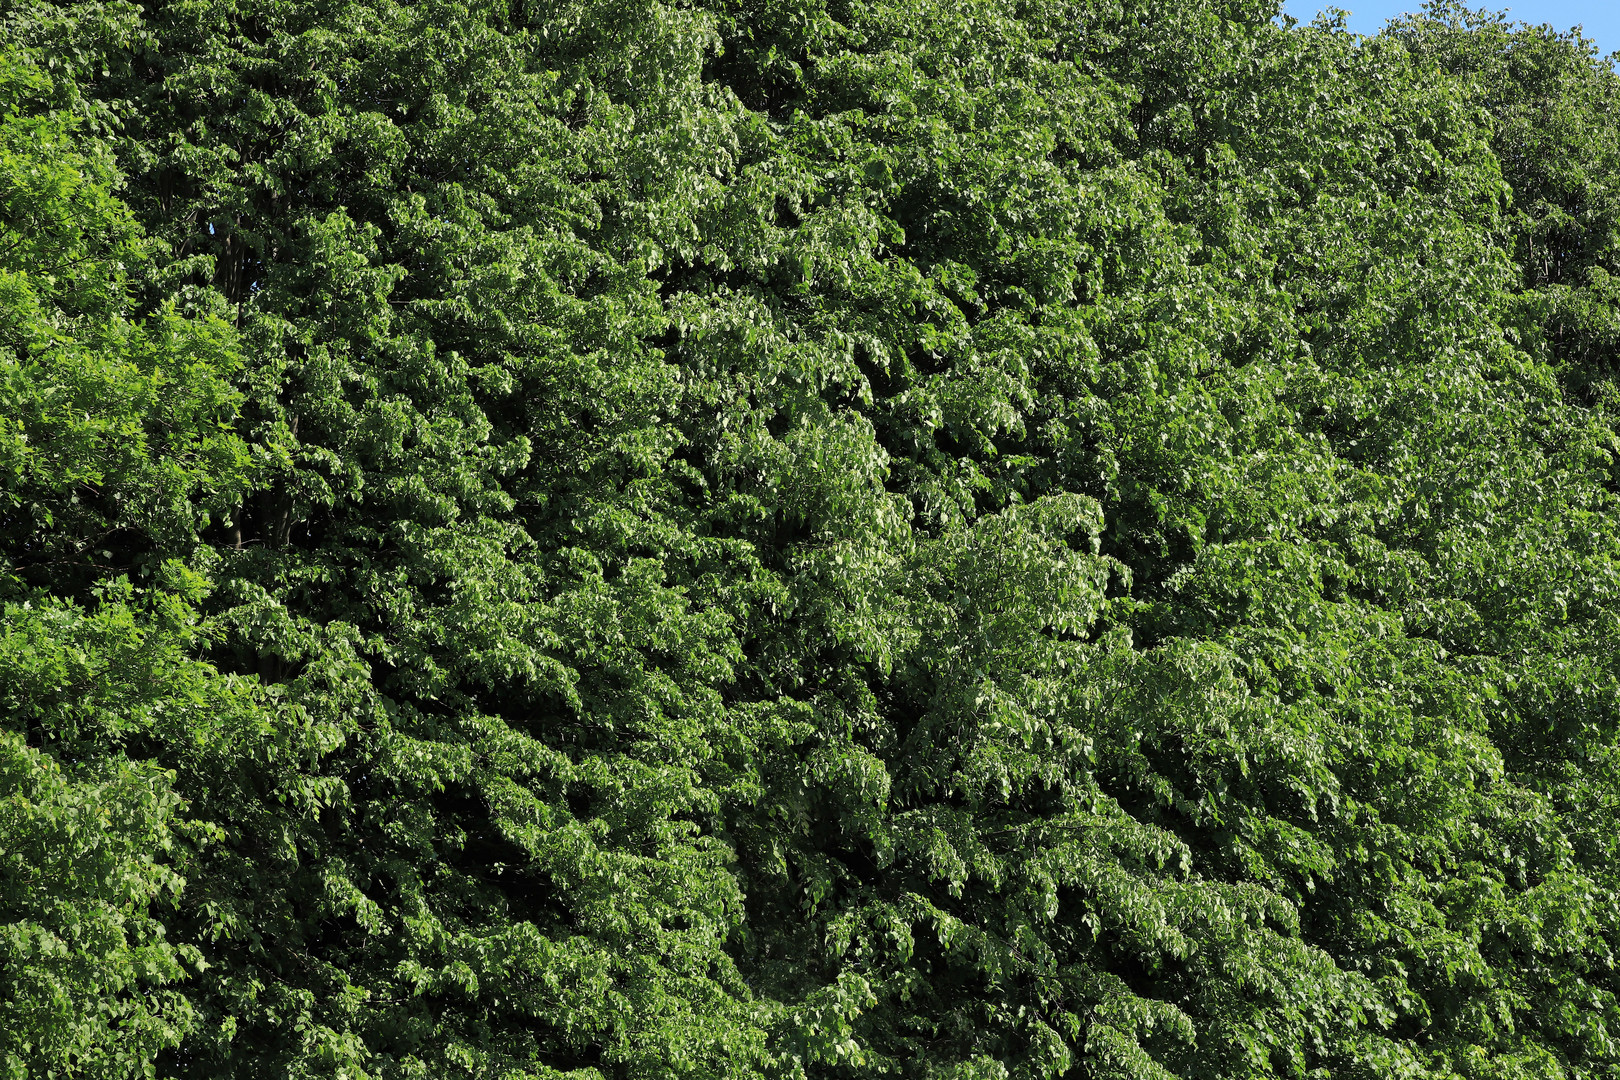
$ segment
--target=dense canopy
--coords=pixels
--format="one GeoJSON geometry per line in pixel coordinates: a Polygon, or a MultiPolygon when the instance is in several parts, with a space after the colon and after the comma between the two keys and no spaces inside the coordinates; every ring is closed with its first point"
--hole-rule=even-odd
{"type": "Polygon", "coordinates": [[[1599,1080],[1620,1071],[1620,78],[1583,38],[1438,1],[1369,38],[1280,16],[1274,0],[6,0],[0,34],[0,1078],[634,1080],[1599,1080]]]}

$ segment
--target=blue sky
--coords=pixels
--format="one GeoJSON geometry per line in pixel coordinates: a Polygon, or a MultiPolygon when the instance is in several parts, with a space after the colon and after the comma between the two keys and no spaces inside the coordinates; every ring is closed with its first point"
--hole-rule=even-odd
{"type": "MultiPolygon", "coordinates": [[[[1562,30],[1581,23],[1587,37],[1594,39],[1604,55],[1620,49],[1620,0],[1473,0],[1470,6],[1499,10],[1506,7],[1512,20],[1533,23],[1549,23],[1562,30]]],[[[1405,11],[1421,9],[1422,0],[1336,0],[1336,5],[1351,12],[1349,26],[1352,31],[1367,34],[1376,32],[1388,19],[1405,11]]],[[[1329,5],[1325,0],[1285,0],[1285,11],[1294,17],[1308,23],[1319,10],[1329,5]]]]}

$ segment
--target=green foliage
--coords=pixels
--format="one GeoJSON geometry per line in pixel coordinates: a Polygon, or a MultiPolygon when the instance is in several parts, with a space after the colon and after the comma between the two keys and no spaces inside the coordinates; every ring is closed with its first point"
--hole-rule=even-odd
{"type": "Polygon", "coordinates": [[[1260,1],[722,0],[704,4],[210,0],[13,8],[5,142],[5,635],[0,646],[10,801],[0,906],[24,972],[11,1071],[215,1077],[1167,1078],[1598,1078],[1619,1067],[1620,531],[1616,524],[1617,82],[1584,42],[1441,4],[1361,40],[1330,20],[1300,28],[1260,1]]]}
{"type": "Polygon", "coordinates": [[[242,366],[229,327],[164,311],[132,320],[125,276],[153,253],[126,208],[111,192],[116,179],[106,142],[94,134],[96,111],[42,67],[37,54],[13,51],[0,56],[0,544],[6,561],[0,570],[0,855],[0,1066],[10,1076],[150,1077],[156,1053],[192,1032],[197,1010],[174,984],[205,965],[199,946],[168,934],[162,918],[182,892],[185,854],[207,841],[211,826],[187,817],[171,771],[151,761],[152,739],[161,733],[176,750],[206,747],[256,693],[197,661],[197,600],[206,588],[196,536],[210,509],[231,506],[248,486],[249,449],[230,429],[239,396],[230,383],[242,366]]]}
{"type": "Polygon", "coordinates": [[[0,1009],[0,1045],[7,1077],[86,1074],[113,1077],[150,1075],[150,1060],[158,1049],[175,1043],[190,1029],[192,1016],[186,999],[174,989],[159,989],[185,976],[187,960],[197,962],[196,949],[170,946],[151,907],[180,889],[181,877],[158,860],[172,848],[171,832],[176,802],[165,775],[150,768],[127,765],[95,780],[72,782],[51,758],[25,745],[9,731],[0,736],[0,770],[8,795],[0,810],[4,858],[0,878],[0,956],[4,959],[5,1004],[0,1009]]]}

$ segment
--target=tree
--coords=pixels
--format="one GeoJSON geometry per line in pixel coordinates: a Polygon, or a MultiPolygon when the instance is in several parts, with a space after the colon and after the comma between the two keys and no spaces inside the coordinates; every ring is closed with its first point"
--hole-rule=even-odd
{"type": "MultiPolygon", "coordinates": [[[[70,63],[86,112],[115,127],[124,194],[153,251],[130,275],[145,317],[220,348],[197,372],[232,431],[185,427],[182,478],[131,481],[190,525],[126,527],[103,569],[32,581],[81,627],[164,627],[159,700],[208,701],[229,723],[143,722],[138,742],[97,736],[75,758],[171,779],[185,887],[161,926],[197,963],[181,986],[192,1027],[147,1063],[165,1075],[914,1077],[1602,1077],[1615,1069],[1616,535],[1608,364],[1612,79],[1576,41],[1441,7],[1373,39],[1277,22],[1271,3],[734,0],[697,5],[213,1],[18,9],[15,36],[70,63]]],[[[29,729],[28,754],[71,726],[53,713],[29,729]]],[[[79,550],[47,527],[12,551],[79,550]]]]}
{"type": "Polygon", "coordinates": [[[167,935],[162,919],[181,892],[186,854],[208,840],[207,826],[188,817],[170,772],[149,759],[151,740],[162,731],[177,745],[203,747],[252,697],[193,658],[206,552],[196,550],[196,534],[211,508],[232,505],[249,483],[248,447],[231,432],[240,359],[228,327],[164,310],[143,319],[131,318],[126,275],[152,257],[150,246],[113,190],[117,181],[104,135],[106,112],[26,50],[0,53],[0,491],[0,712],[0,1033],[0,1065],[8,1076],[151,1076],[155,1054],[191,1033],[196,1011],[175,984],[204,964],[199,947],[167,935]]]}

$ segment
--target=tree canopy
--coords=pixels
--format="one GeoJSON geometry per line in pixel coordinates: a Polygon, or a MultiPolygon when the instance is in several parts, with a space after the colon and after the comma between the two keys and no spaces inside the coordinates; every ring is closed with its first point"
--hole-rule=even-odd
{"type": "Polygon", "coordinates": [[[0,1064],[5,1078],[636,1080],[1461,1080],[1598,1080],[1620,1069],[1620,79],[1586,39],[1438,0],[1365,39],[1329,18],[1301,26],[1260,0],[9,0],[0,15],[0,1064]]]}

